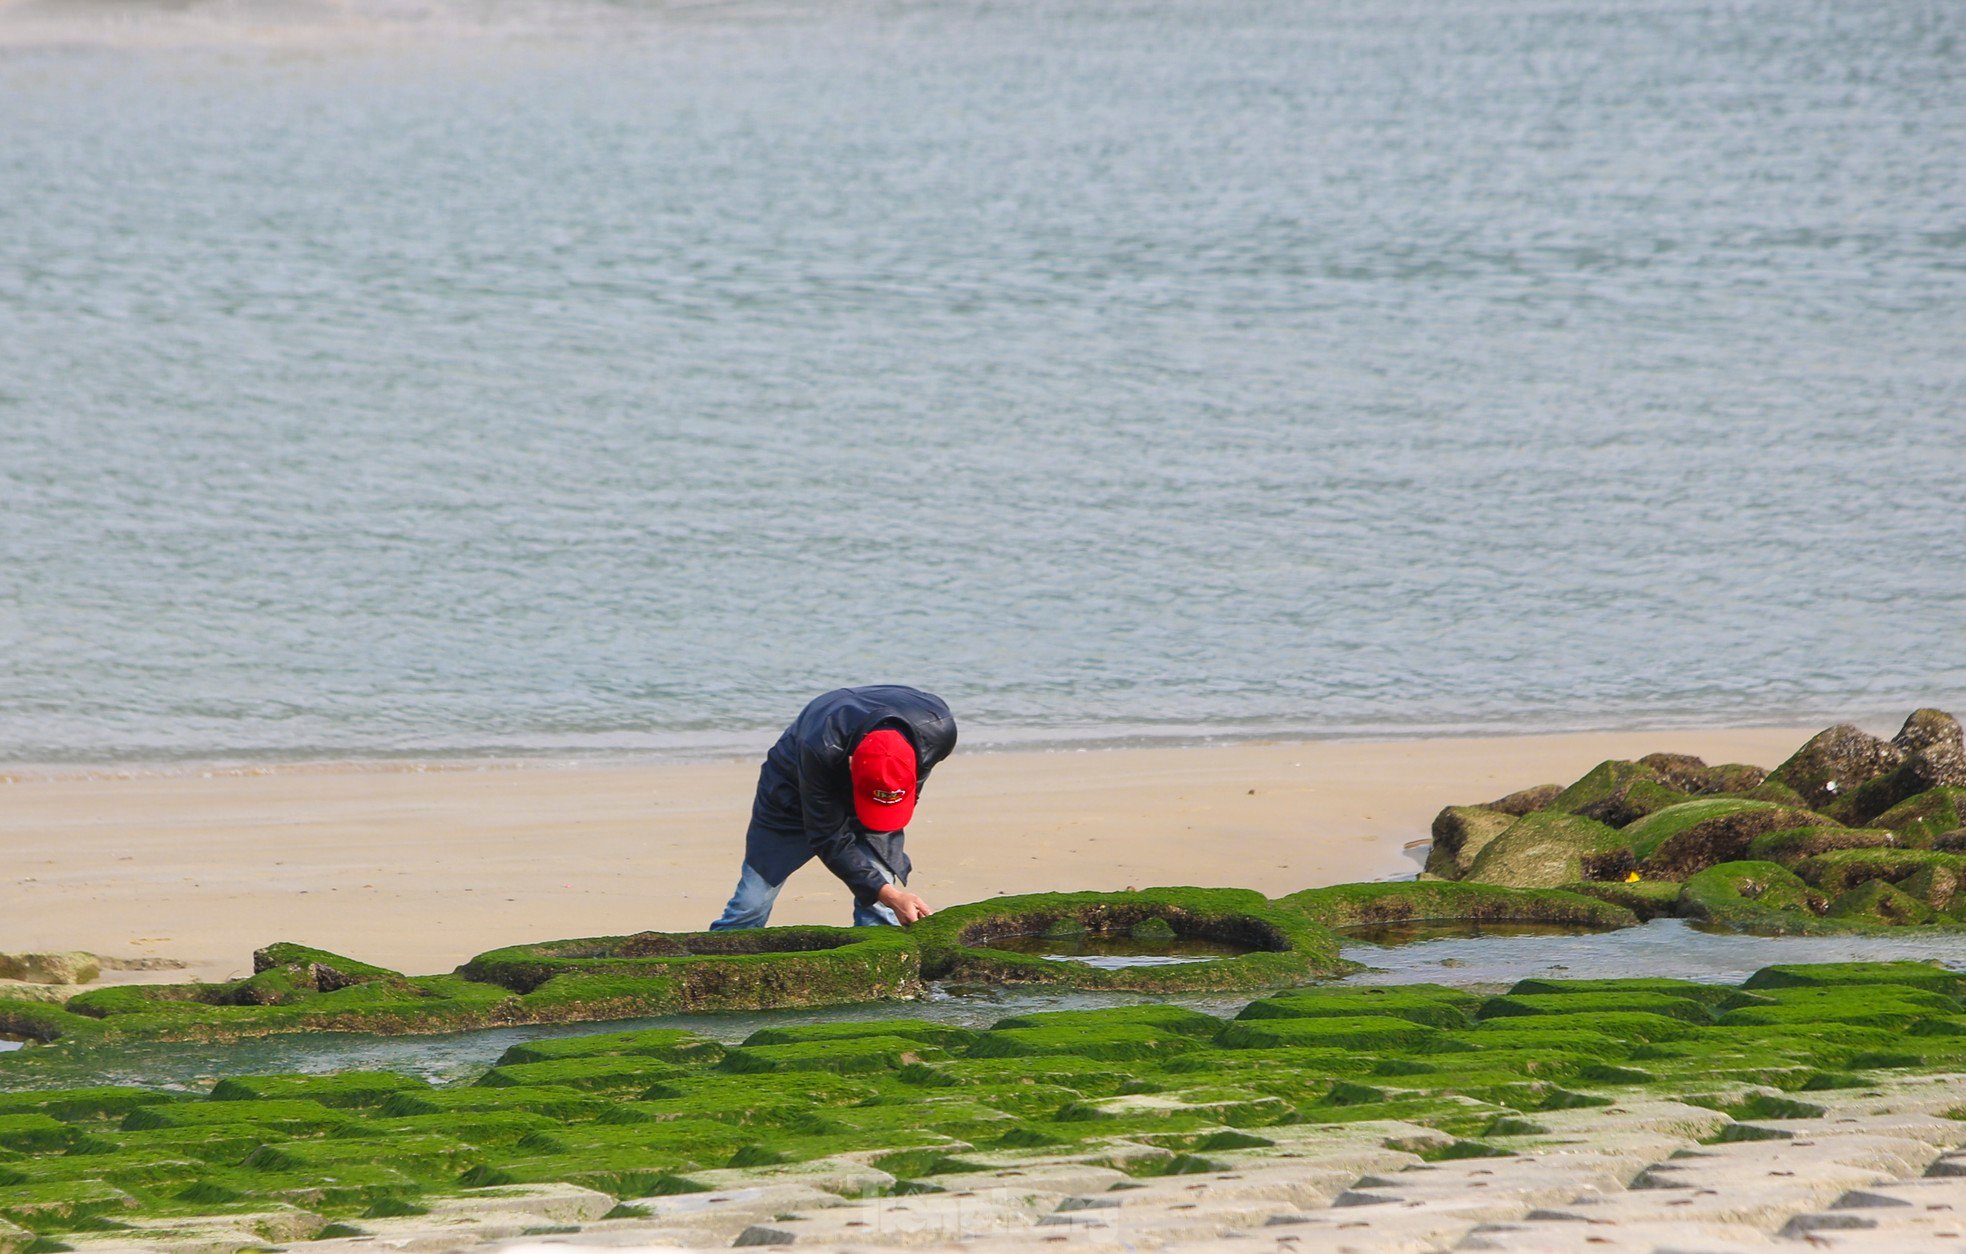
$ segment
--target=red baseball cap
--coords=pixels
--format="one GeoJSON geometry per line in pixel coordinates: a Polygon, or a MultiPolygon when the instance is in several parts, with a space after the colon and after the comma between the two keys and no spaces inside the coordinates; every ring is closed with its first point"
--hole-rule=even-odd
{"type": "Polygon", "coordinates": [[[866,735],[852,753],[849,762],[854,805],[858,819],[869,831],[890,832],[904,828],[909,822],[915,807],[917,784],[917,758],[914,746],[897,730],[879,729],[866,735]]]}

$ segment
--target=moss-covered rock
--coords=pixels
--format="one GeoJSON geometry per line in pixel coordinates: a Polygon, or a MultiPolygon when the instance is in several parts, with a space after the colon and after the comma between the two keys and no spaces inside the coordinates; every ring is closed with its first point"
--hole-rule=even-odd
{"type": "Polygon", "coordinates": [[[1895,883],[1898,889],[1941,914],[1957,914],[1960,908],[1966,905],[1966,894],[1962,894],[1962,881],[1966,881],[1966,871],[1953,867],[1928,865],[1895,883]]]}
{"type": "Polygon", "coordinates": [[[1898,746],[1868,734],[1849,724],[1839,724],[1817,734],[1770,774],[1770,780],[1793,789],[1810,809],[1821,811],[1868,782],[1894,770],[1904,761],[1904,752],[1898,746]]]}
{"type": "Polygon", "coordinates": [[[1897,986],[1926,990],[1957,999],[1966,988],[1966,977],[1933,963],[1909,961],[1806,964],[1778,964],[1761,968],[1739,986],[1750,991],[1798,988],[1829,988],[1897,986]]]}
{"type": "Polygon", "coordinates": [[[790,927],[709,932],[590,938],[509,947],[479,955],[459,970],[466,977],[530,994],[557,977],[576,976],[617,981],[648,980],[671,983],[678,1009],[695,1010],[830,1005],[910,995],[920,987],[920,958],[914,938],[903,929],[790,927]]]}
{"type": "Polygon", "coordinates": [[[1505,812],[1484,807],[1451,806],[1444,808],[1436,817],[1431,826],[1432,843],[1426,863],[1426,871],[1446,879],[1459,879],[1486,845],[1515,822],[1515,817],[1505,812]]]}
{"type": "Polygon", "coordinates": [[[1930,866],[1957,874],[1966,868],[1966,856],[1935,851],[1894,849],[1854,849],[1833,851],[1808,858],[1796,866],[1796,874],[1831,898],[1873,881],[1894,883],[1930,866]]]}
{"type": "Polygon", "coordinates": [[[1966,748],[1966,735],[1957,719],[1945,711],[1934,708],[1922,708],[1912,712],[1893,739],[1893,744],[1906,753],[1916,752],[1937,744],[1949,744],[1955,747],[1966,748]]]}
{"type": "Polygon", "coordinates": [[[1860,786],[1833,806],[1830,812],[1840,820],[1854,826],[1863,825],[1903,802],[1931,790],[1942,788],[1966,789],[1966,750],[1947,740],[1907,754],[1897,768],[1860,786]]]}
{"type": "Polygon", "coordinates": [[[1882,881],[1871,881],[1838,896],[1829,904],[1827,915],[1832,918],[1861,920],[1865,922],[1894,926],[1929,924],[1939,919],[1940,915],[1929,906],[1892,885],[1882,881]]]}
{"type": "Polygon", "coordinates": [[[1553,783],[1533,786],[1513,792],[1479,807],[1517,817],[1536,811],[1551,808],[1563,791],[1563,785],[1553,783]]]}
{"type": "Polygon", "coordinates": [[[1573,814],[1545,811],[1526,815],[1484,847],[1465,877],[1472,882],[1521,888],[1554,888],[1572,881],[1621,878],[1635,866],[1628,841],[1617,829],[1573,814]]]}
{"type": "Polygon", "coordinates": [[[210,1094],[213,1101],[263,1101],[293,1099],[312,1100],[329,1107],[362,1107],[379,1106],[397,1093],[428,1090],[429,1085],[422,1080],[390,1072],[351,1071],[327,1075],[263,1075],[232,1077],[219,1081],[210,1094]]]}
{"type": "Polygon", "coordinates": [[[1591,897],[1628,910],[1641,921],[1677,915],[1683,885],[1675,880],[1629,878],[1617,881],[1582,881],[1564,886],[1565,891],[1591,897]]]}
{"type": "Polygon", "coordinates": [[[1351,884],[1303,891],[1280,899],[1280,904],[1294,907],[1329,928],[1348,928],[1415,921],[1538,922],[1610,929],[1633,925],[1637,918],[1615,904],[1559,889],[1519,889],[1481,883],[1420,881],[1399,883],[1351,884]]]}
{"type": "Polygon", "coordinates": [[[1894,832],[1867,829],[1852,829],[1833,826],[1808,826],[1775,831],[1754,837],[1748,844],[1745,860],[1770,861],[1791,865],[1818,854],[1844,849],[1895,847],[1897,840],[1894,832]]]}
{"type": "Polygon", "coordinates": [[[312,991],[329,992],[352,985],[380,981],[402,981],[406,978],[401,973],[320,949],[291,942],[274,942],[254,952],[253,959],[254,974],[260,975],[283,968],[291,968],[302,974],[312,991]]]}
{"type": "Polygon", "coordinates": [[[911,929],[921,946],[923,972],[927,977],[982,982],[1147,990],[1221,990],[1273,987],[1356,969],[1338,956],[1337,936],[1296,910],[1270,901],[1250,890],[1176,887],[1117,893],[1067,893],[1006,897],[942,910],[911,929]],[[1248,947],[1244,954],[1210,960],[1107,969],[994,947],[993,942],[1042,935],[1062,919],[1074,919],[1090,936],[1126,936],[1148,919],[1164,920],[1176,936],[1248,947]]]}
{"type": "Polygon", "coordinates": [[[1691,802],[1662,811],[1626,830],[1642,871],[1649,876],[1680,880],[1708,867],[1746,858],[1755,837],[1817,824],[1829,825],[1829,820],[1805,810],[1784,808],[1747,799],[1712,799],[1691,802]]]}
{"type": "Polygon", "coordinates": [[[498,1065],[537,1062],[579,1057],[624,1056],[650,1057],[661,1061],[689,1065],[710,1065],[721,1059],[725,1048],[717,1042],[689,1030],[664,1028],[612,1033],[587,1033],[525,1041],[510,1047],[498,1058],[498,1065]]]}
{"type": "Polygon", "coordinates": [[[1889,831],[1896,834],[1898,844],[1908,848],[1931,848],[1939,836],[1966,824],[1966,788],[1938,787],[1913,795],[1881,813],[1867,824],[1869,828],[1889,831]]]}
{"type": "Polygon", "coordinates": [[[1682,912],[1691,917],[1748,930],[1777,932],[1807,930],[1807,923],[1815,918],[1823,902],[1802,879],[1788,869],[1773,862],[1738,861],[1718,865],[1699,872],[1686,881],[1682,898],[1682,912]]]}
{"type": "Polygon", "coordinates": [[[1657,773],[1637,762],[1624,760],[1607,760],[1599,764],[1561,792],[1545,809],[1568,814],[1580,813],[1587,808],[1607,801],[1624,786],[1640,780],[1658,782],[1657,773]]]}
{"type": "Polygon", "coordinates": [[[1439,1027],[1463,1027],[1471,1025],[1480,997],[1462,990],[1435,985],[1418,985],[1347,987],[1338,986],[1286,991],[1248,1004],[1237,1016],[1238,1020],[1285,1018],[1312,1018],[1388,1016],[1439,1027]]]}

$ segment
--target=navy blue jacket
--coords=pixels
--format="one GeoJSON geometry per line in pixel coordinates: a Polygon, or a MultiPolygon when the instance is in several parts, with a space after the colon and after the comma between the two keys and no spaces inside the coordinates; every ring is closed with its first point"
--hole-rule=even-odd
{"type": "Polygon", "coordinates": [[[904,848],[905,831],[871,833],[858,822],[852,802],[849,757],[865,735],[884,726],[899,730],[913,743],[918,759],[917,801],[932,768],[954,751],[957,727],[949,707],[938,697],[906,686],[882,685],[834,690],[814,699],[774,744],[763,765],[746,845],[746,862],[771,884],[778,884],[814,856],[850,888],[859,904],[871,904],[887,881],[882,865],[904,883],[911,867],[904,848]]]}

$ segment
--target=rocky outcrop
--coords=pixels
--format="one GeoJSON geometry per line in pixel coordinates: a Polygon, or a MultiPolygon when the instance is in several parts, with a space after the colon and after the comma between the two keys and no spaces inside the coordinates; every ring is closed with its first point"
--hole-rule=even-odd
{"type": "Polygon", "coordinates": [[[0,978],[40,984],[76,985],[94,982],[100,976],[100,964],[95,955],[78,951],[49,952],[0,953],[0,978]]]}
{"type": "Polygon", "coordinates": [[[1955,749],[1966,749],[1966,733],[1957,719],[1944,711],[1932,708],[1922,708],[1913,712],[1891,742],[1905,753],[1913,753],[1947,743],[1955,749]]]}
{"type": "Polygon", "coordinates": [[[1825,809],[1863,785],[1898,768],[1904,761],[1904,751],[1894,744],[1872,736],[1849,724],[1838,724],[1818,734],[1769,775],[1771,780],[1789,786],[1811,809],[1825,809]]]}

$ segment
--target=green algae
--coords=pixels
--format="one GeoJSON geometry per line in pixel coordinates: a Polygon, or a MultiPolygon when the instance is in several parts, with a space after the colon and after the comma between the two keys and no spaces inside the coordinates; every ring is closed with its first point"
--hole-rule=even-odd
{"type": "Polygon", "coordinates": [[[1720,864],[1699,872],[1686,881],[1681,900],[1682,914],[1735,928],[1776,932],[1823,929],[1816,916],[1821,903],[1808,884],[1792,871],[1774,862],[1739,861],[1720,864]]]}
{"type": "Polygon", "coordinates": [[[1515,822],[1518,815],[1480,806],[1450,806],[1442,810],[1433,821],[1431,828],[1432,843],[1425,866],[1427,872],[1449,879],[1458,879],[1467,872],[1483,848],[1515,822]]]}
{"type": "Polygon", "coordinates": [[[1745,860],[1777,862],[1791,867],[1815,855],[1838,850],[1889,847],[1897,843],[1895,834],[1887,831],[1816,826],[1784,829],[1754,837],[1749,843],[1745,860]]]}
{"type": "Polygon", "coordinates": [[[1944,916],[1924,902],[1883,881],[1869,881],[1836,897],[1828,906],[1827,917],[1837,919],[1850,919],[1892,926],[1916,926],[1940,921],[1944,916]]]}
{"type": "Polygon", "coordinates": [[[1582,816],[1543,810],[1526,815],[1486,846],[1467,872],[1468,881],[1518,888],[1553,889],[1573,881],[1621,878],[1636,865],[1628,840],[1616,829],[1582,816]]]}
{"type": "Polygon", "coordinates": [[[1617,905],[1555,888],[1525,889],[1492,884],[1451,881],[1424,881],[1403,883],[1350,884],[1303,891],[1280,899],[1280,904],[1295,908],[1329,928],[1349,928],[1410,921],[1536,922],[1609,929],[1633,925],[1637,917],[1617,905]]]}
{"type": "Polygon", "coordinates": [[[1871,828],[1891,831],[1898,836],[1900,845],[1910,848],[1929,848],[1936,837],[1966,825],[1966,788],[1939,787],[1924,791],[1902,801],[1884,811],[1866,825],[1871,828]]]}
{"type": "Polygon", "coordinates": [[[1063,893],[1008,897],[945,909],[910,929],[921,946],[922,973],[927,978],[1002,984],[1041,984],[1149,991],[1227,991],[1290,985],[1312,977],[1347,973],[1356,967],[1338,956],[1338,937],[1297,911],[1249,890],[1173,887],[1118,893],[1063,893]],[[1091,935],[1127,936],[1153,919],[1165,924],[1175,937],[1233,944],[1247,951],[1238,956],[1202,961],[1105,969],[994,947],[991,942],[1042,935],[1066,922],[1091,935]]]}
{"type": "Polygon", "coordinates": [[[1404,985],[1291,991],[1282,993],[1250,1003],[1237,1016],[1238,1021],[1257,1019],[1371,1016],[1390,1016],[1436,1027],[1468,1026],[1481,999],[1464,991],[1433,985],[1404,985]]]}

